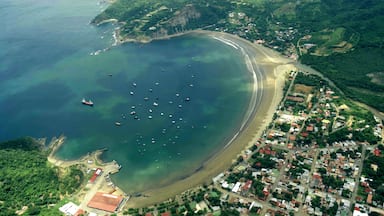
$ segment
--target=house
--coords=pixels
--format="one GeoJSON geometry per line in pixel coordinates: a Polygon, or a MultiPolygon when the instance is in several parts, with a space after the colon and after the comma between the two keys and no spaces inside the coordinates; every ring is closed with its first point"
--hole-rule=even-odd
{"type": "Polygon", "coordinates": [[[314,126],[313,125],[309,125],[306,127],[306,131],[309,132],[313,132],[314,130],[314,126]]]}
{"type": "Polygon", "coordinates": [[[370,192],[367,197],[366,201],[368,204],[372,204],[372,199],[373,197],[372,192],[370,192]]]}
{"type": "Polygon", "coordinates": [[[75,204],[71,202],[67,203],[63,206],[59,208],[59,211],[65,214],[65,215],[72,216],[76,216],[84,214],[84,212],[80,207],[75,204]]]}

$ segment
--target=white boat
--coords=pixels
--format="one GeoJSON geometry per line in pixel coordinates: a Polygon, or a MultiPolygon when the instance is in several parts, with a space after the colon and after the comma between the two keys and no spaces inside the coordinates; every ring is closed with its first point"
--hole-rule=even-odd
{"type": "Polygon", "coordinates": [[[87,100],[89,101],[85,100],[85,98],[83,98],[81,102],[82,102],[82,104],[90,106],[93,106],[94,104],[91,100],[87,100]]]}

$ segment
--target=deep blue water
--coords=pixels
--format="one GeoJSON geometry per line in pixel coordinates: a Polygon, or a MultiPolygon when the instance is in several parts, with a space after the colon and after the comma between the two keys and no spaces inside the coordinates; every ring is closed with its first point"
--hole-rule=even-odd
{"type": "Polygon", "coordinates": [[[104,147],[108,149],[103,156],[104,161],[116,160],[123,168],[114,178],[117,184],[128,193],[140,191],[166,184],[191,173],[205,160],[225,145],[227,140],[238,130],[248,105],[251,94],[251,81],[241,54],[227,45],[206,36],[185,36],[144,44],[128,44],[112,47],[113,41],[112,34],[114,26],[110,24],[97,27],[89,25],[89,21],[106,6],[92,0],[81,1],[67,0],[2,0],[0,4],[0,12],[3,16],[0,23],[5,29],[0,36],[0,133],[0,140],[14,139],[21,136],[44,137],[50,138],[64,134],[68,139],[56,155],[63,159],[76,159],[87,153],[104,147]],[[80,101],[83,97],[91,100],[95,103],[94,107],[83,106],[80,101]],[[98,55],[89,54],[106,48],[109,50],[98,55]],[[116,121],[122,125],[116,126],[116,121]]]}

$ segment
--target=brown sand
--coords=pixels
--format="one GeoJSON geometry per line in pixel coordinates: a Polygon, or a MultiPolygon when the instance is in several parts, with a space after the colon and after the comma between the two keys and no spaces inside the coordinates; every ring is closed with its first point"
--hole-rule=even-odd
{"type": "Polygon", "coordinates": [[[192,175],[184,179],[167,186],[143,192],[144,196],[131,198],[127,203],[126,207],[143,207],[164,201],[193,187],[206,183],[210,183],[213,177],[229,168],[233,162],[243,150],[252,145],[261,137],[263,131],[271,121],[275,111],[282,98],[283,88],[285,81],[285,73],[295,69],[292,60],[282,56],[273,50],[264,47],[250,42],[233,35],[224,33],[204,31],[194,31],[193,34],[203,34],[223,39],[246,49],[244,49],[250,60],[255,63],[264,70],[262,84],[263,95],[260,103],[253,112],[245,127],[229,145],[203,164],[203,168],[196,172],[192,175]]]}

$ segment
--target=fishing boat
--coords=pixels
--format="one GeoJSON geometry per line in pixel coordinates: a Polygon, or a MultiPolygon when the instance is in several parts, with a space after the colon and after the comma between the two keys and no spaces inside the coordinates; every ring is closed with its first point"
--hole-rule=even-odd
{"type": "Polygon", "coordinates": [[[117,126],[121,126],[121,123],[119,122],[115,122],[116,127],[117,126]]]}
{"type": "Polygon", "coordinates": [[[87,100],[89,101],[85,100],[85,98],[83,98],[81,102],[82,102],[82,104],[90,106],[93,106],[94,104],[91,100],[87,100]]]}

